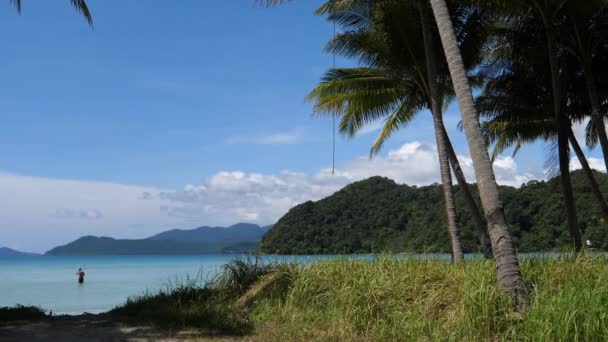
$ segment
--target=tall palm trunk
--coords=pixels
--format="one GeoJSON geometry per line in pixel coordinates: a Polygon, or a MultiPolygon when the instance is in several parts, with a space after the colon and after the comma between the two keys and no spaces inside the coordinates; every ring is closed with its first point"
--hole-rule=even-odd
{"type": "MultiPolygon", "coordinates": [[[[437,143],[443,194],[444,196],[444,202],[452,253],[452,260],[458,262],[464,259],[462,248],[459,235],[459,229],[456,220],[456,213],[452,179],[450,168],[449,157],[446,146],[445,135],[441,134],[444,129],[443,123],[440,116],[442,111],[437,112],[433,109],[433,119],[436,138],[437,143]]],[[[434,99],[432,102],[436,102],[434,99]]]]}
{"type": "Polygon", "coordinates": [[[594,125],[602,151],[607,172],[608,170],[608,138],[604,122],[604,119],[600,107],[600,101],[597,86],[593,74],[591,62],[587,60],[584,63],[584,75],[592,109],[592,120],[595,121],[595,125],[594,125]]]}
{"type": "Polygon", "coordinates": [[[506,221],[495,178],[485,142],[482,133],[477,113],[473,103],[473,98],[451,20],[445,0],[430,0],[434,15],[439,31],[461,113],[463,123],[474,167],[482,204],[484,208],[489,234],[496,263],[497,279],[498,284],[513,295],[518,310],[524,312],[528,305],[528,290],[522,278],[519,264],[507,228],[506,221]]]}
{"type": "Polygon", "coordinates": [[[596,180],[585,156],[571,128],[569,131],[569,136],[570,142],[574,150],[589,181],[592,192],[596,199],[600,208],[601,213],[605,221],[608,222],[608,206],[602,194],[598,184],[596,180]]]}
{"type": "Polygon", "coordinates": [[[452,180],[449,161],[449,155],[447,149],[446,135],[444,133],[445,129],[442,118],[442,113],[441,96],[436,84],[437,78],[434,61],[432,57],[433,52],[431,39],[431,28],[427,21],[427,17],[421,4],[419,9],[421,20],[425,53],[427,68],[427,81],[431,111],[433,118],[440,168],[445,209],[452,254],[452,261],[460,262],[464,258],[459,237],[459,231],[456,220],[456,214],[452,180]]]}
{"type": "Polygon", "coordinates": [[[571,125],[569,120],[562,111],[561,91],[561,87],[558,70],[557,51],[557,43],[550,24],[545,15],[543,17],[547,41],[547,46],[551,76],[553,100],[554,119],[558,132],[558,152],[560,175],[560,181],[562,189],[567,216],[568,227],[570,235],[571,242],[577,252],[581,250],[582,246],[581,236],[578,227],[576,208],[575,209],[569,166],[568,133],[571,125]]]}
{"type": "Polygon", "coordinates": [[[574,198],[571,181],[569,166],[569,157],[567,133],[564,133],[564,127],[560,127],[558,135],[558,145],[559,159],[560,179],[564,200],[564,204],[566,209],[568,226],[571,242],[576,252],[580,251],[582,247],[581,235],[578,226],[576,209],[574,205],[574,198]]]}
{"type": "Polygon", "coordinates": [[[451,166],[463,194],[465,202],[466,203],[474,222],[475,227],[477,228],[484,258],[489,259],[493,259],[492,248],[491,242],[486,229],[486,225],[481,215],[476,202],[470,190],[456,154],[454,150],[448,135],[444,127],[444,132],[451,166]]]}

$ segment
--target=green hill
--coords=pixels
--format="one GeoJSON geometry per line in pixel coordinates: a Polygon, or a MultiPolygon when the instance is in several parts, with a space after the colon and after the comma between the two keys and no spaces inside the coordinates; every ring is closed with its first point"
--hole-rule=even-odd
{"type": "MultiPolygon", "coordinates": [[[[331,196],[316,202],[307,202],[293,208],[274,225],[263,238],[260,249],[263,253],[278,254],[366,253],[387,251],[396,252],[449,252],[448,240],[443,209],[441,187],[437,185],[417,187],[397,184],[392,180],[381,177],[374,177],[348,185],[331,196]]],[[[513,241],[519,252],[526,252],[560,250],[567,248],[569,239],[567,231],[565,214],[558,178],[547,181],[532,181],[519,188],[501,186],[500,191],[513,241]]],[[[595,248],[608,250],[608,226],[602,219],[583,172],[578,171],[571,174],[579,217],[579,225],[585,239],[591,240],[595,248]]],[[[456,185],[455,190],[458,222],[461,230],[461,241],[465,252],[479,252],[479,245],[471,218],[466,208],[460,188],[456,185]]],[[[596,172],[596,177],[604,194],[608,194],[608,175],[596,172]]],[[[474,195],[478,198],[476,186],[471,186],[474,195]]]]}

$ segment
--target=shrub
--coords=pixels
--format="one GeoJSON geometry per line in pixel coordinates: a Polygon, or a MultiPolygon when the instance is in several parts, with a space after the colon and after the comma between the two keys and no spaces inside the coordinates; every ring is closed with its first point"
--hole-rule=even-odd
{"type": "Polygon", "coordinates": [[[0,322],[19,321],[23,320],[26,321],[39,320],[47,317],[45,311],[37,307],[31,306],[27,306],[17,305],[13,307],[0,307],[0,322]]]}

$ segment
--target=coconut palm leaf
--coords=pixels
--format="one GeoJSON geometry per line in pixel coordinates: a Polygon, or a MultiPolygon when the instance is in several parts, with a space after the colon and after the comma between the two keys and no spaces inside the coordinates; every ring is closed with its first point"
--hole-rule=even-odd
{"type": "Polygon", "coordinates": [[[380,132],[370,150],[370,158],[379,153],[387,140],[397,131],[404,128],[422,108],[416,107],[407,101],[403,101],[386,119],[384,124],[380,132]]]}
{"type": "MultiPolygon", "coordinates": [[[[88,24],[92,26],[93,24],[93,20],[92,15],[85,0],[70,0],[70,4],[87,20],[88,24]]],[[[11,4],[13,4],[16,8],[19,13],[21,13],[22,7],[22,0],[9,0],[11,4]]]]}
{"type": "Polygon", "coordinates": [[[384,117],[389,113],[399,107],[404,100],[404,93],[408,91],[407,83],[396,79],[390,74],[380,69],[368,68],[345,68],[341,69],[332,69],[327,72],[318,86],[313,89],[306,99],[315,103],[314,110],[317,115],[335,115],[341,117],[339,125],[339,132],[352,138],[363,127],[384,117]]]}

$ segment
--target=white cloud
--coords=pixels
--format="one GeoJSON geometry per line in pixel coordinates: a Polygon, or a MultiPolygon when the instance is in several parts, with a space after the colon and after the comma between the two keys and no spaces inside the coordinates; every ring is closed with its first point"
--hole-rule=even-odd
{"type": "Polygon", "coordinates": [[[0,245],[29,250],[41,251],[84,235],[90,234],[130,238],[144,236],[181,222],[163,213],[159,209],[165,202],[157,197],[145,200],[141,197],[143,193],[156,194],[162,191],[154,188],[89,181],[66,180],[24,176],[7,173],[0,173],[0,245]]]}
{"type": "Polygon", "coordinates": [[[273,134],[266,137],[259,137],[253,140],[253,142],[261,144],[289,144],[297,142],[301,135],[297,132],[291,132],[293,133],[279,134],[273,134]]]}
{"type": "MultiPolygon", "coordinates": [[[[573,131],[576,138],[582,148],[587,149],[586,144],[586,127],[589,121],[589,118],[587,118],[582,121],[578,123],[574,123],[572,126],[573,131]]],[[[598,143],[595,149],[600,148],[598,143]]],[[[608,129],[608,125],[605,124],[607,131],[608,129]]]]}
{"type": "Polygon", "coordinates": [[[296,129],[291,131],[287,132],[264,134],[257,135],[253,136],[236,136],[230,137],[226,140],[230,144],[260,144],[264,145],[285,144],[292,144],[300,141],[303,136],[303,131],[300,129],[296,129]]]}
{"type": "Polygon", "coordinates": [[[103,215],[100,210],[93,209],[84,209],[62,208],[58,208],[52,213],[48,216],[56,218],[77,219],[94,220],[101,219],[103,215]]]}
{"type": "MultiPolygon", "coordinates": [[[[604,172],[606,172],[606,167],[603,159],[600,158],[588,157],[587,160],[588,163],[592,169],[597,170],[604,172]]],[[[581,169],[582,167],[580,161],[575,157],[570,159],[570,170],[574,170],[581,169]]]]}
{"type": "MultiPolygon", "coordinates": [[[[183,189],[167,191],[155,188],[107,183],[39,178],[0,173],[0,245],[41,251],[84,235],[102,235],[126,238],[143,237],[168,228],[191,228],[201,225],[227,225],[242,221],[263,224],[273,223],[295,205],[311,200],[317,200],[330,195],[349,183],[377,175],[386,176],[400,183],[412,185],[426,185],[440,181],[436,147],[433,143],[414,141],[403,145],[371,160],[366,157],[355,158],[339,167],[333,176],[330,169],[321,169],[311,174],[286,170],[273,174],[226,171],[219,172],[197,184],[186,185],[183,189]]],[[[509,157],[499,157],[493,166],[499,183],[518,186],[532,179],[538,179],[544,176],[520,171],[515,161],[509,157]]],[[[460,155],[461,166],[470,182],[474,180],[472,162],[469,157],[460,155]]]]}
{"type": "MultiPolygon", "coordinates": [[[[346,163],[331,176],[331,169],[322,169],[311,175],[292,171],[283,171],[277,174],[269,174],[234,172],[220,172],[207,179],[200,185],[188,185],[181,190],[161,193],[160,198],[171,201],[167,209],[170,212],[177,212],[188,217],[218,224],[227,224],[242,220],[264,224],[272,223],[294,206],[309,200],[317,200],[332,194],[347,184],[373,176],[380,175],[393,179],[399,183],[414,185],[424,185],[440,182],[436,148],[434,144],[421,142],[406,143],[399,149],[389,151],[386,156],[369,159],[363,156],[346,163]]],[[[497,180],[501,184],[517,186],[542,176],[521,172],[512,157],[498,157],[494,165],[497,180]]],[[[469,157],[459,156],[463,170],[469,181],[474,180],[472,161],[469,157]]]]}

